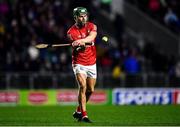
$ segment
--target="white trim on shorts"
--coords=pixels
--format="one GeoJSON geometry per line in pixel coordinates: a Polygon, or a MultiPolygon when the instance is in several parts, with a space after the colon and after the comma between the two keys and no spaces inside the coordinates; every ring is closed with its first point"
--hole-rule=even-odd
{"type": "Polygon", "coordinates": [[[95,78],[96,80],[97,76],[96,64],[92,65],[86,66],[79,64],[72,64],[73,71],[75,75],[79,73],[85,74],[87,78],[88,77],[91,78],[95,78]]]}

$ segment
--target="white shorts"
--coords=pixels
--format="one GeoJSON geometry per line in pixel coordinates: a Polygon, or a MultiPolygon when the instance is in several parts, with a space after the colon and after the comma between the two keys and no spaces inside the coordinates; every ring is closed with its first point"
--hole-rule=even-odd
{"type": "Polygon", "coordinates": [[[82,73],[86,75],[86,77],[93,78],[95,78],[95,80],[97,76],[96,65],[96,64],[88,66],[86,66],[78,64],[73,64],[72,67],[75,75],[78,73],[82,73]]]}

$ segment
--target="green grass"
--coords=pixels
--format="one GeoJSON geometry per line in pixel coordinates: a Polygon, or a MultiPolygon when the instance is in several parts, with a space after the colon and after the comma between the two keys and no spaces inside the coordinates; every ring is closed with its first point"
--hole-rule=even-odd
{"type": "Polygon", "coordinates": [[[132,126],[137,125],[135,126],[142,125],[148,125],[150,126],[155,125],[157,126],[162,125],[167,125],[171,126],[180,125],[180,105],[176,105],[156,106],[102,106],[89,106],[88,104],[88,110],[89,118],[94,122],[90,124],[86,123],[76,122],[72,117],[72,112],[74,111],[75,107],[76,106],[55,106],[35,107],[27,106],[7,107],[0,107],[0,124],[1,126],[8,125],[16,125],[27,126],[25,125],[32,126],[34,125],[39,126],[37,125],[44,126],[64,126],[62,125],[71,126],[86,126],[84,125],[93,126],[99,126],[97,125],[106,126],[121,126],[128,125],[132,126]]]}

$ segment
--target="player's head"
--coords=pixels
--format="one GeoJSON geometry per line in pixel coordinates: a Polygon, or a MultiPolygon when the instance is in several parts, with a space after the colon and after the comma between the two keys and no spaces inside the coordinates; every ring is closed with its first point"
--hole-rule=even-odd
{"type": "Polygon", "coordinates": [[[88,19],[88,12],[86,8],[82,7],[77,7],[73,9],[73,16],[76,23],[79,27],[81,27],[85,25],[87,23],[88,19]]]}

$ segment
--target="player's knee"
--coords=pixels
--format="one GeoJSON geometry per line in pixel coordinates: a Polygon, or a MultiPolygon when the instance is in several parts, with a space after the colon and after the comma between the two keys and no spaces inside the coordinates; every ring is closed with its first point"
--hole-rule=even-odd
{"type": "Polygon", "coordinates": [[[94,92],[94,88],[91,88],[86,91],[90,94],[92,94],[94,92]]]}
{"type": "Polygon", "coordinates": [[[84,85],[80,85],[80,89],[83,91],[85,91],[86,90],[86,86],[84,85]]]}

